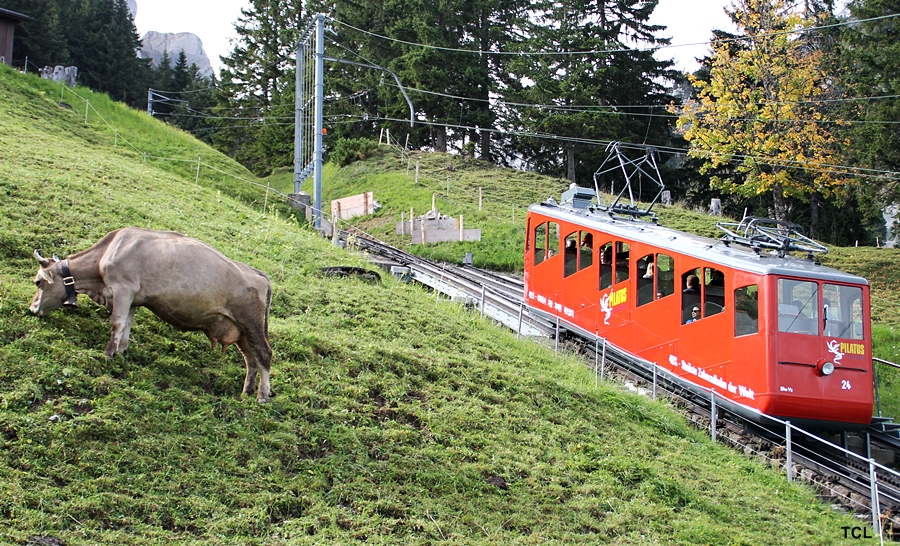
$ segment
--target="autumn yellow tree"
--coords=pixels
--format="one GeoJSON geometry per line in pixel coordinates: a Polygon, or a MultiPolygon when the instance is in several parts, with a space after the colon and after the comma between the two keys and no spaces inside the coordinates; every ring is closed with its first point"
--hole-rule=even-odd
{"type": "Polygon", "coordinates": [[[820,69],[822,53],[803,35],[808,21],[783,0],[735,0],[729,15],[740,30],[735,41],[717,41],[712,46],[709,80],[690,76],[697,97],[672,110],[680,115],[676,125],[690,144],[689,155],[702,160],[701,173],[731,165],[735,177],[715,176],[711,178],[711,187],[748,196],[772,192],[776,219],[784,220],[787,212],[786,199],[790,197],[805,199],[814,191],[826,198],[840,192],[846,180],[834,169],[837,139],[823,119],[815,101],[830,91],[827,78],[820,69]]]}

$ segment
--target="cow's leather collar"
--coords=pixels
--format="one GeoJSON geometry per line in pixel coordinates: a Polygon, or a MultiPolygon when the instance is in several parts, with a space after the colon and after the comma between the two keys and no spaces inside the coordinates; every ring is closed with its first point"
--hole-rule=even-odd
{"type": "Polygon", "coordinates": [[[70,271],[67,258],[61,262],[62,281],[65,287],[66,293],[66,299],[63,304],[64,306],[71,307],[77,307],[77,294],[74,287],[75,281],[70,271]]]}

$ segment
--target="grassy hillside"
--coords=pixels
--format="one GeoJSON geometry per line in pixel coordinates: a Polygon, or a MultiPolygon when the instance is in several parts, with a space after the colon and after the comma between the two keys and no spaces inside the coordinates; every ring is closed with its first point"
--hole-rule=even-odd
{"type": "Polygon", "coordinates": [[[101,544],[597,544],[837,544],[856,520],[827,508],[806,487],[788,484],[780,474],[709,441],[668,407],[593,381],[583,366],[535,344],[516,341],[511,334],[415,287],[387,279],[380,283],[320,277],[319,266],[363,263],[310,233],[274,206],[264,214],[265,190],[221,171],[255,182],[238,165],[160,123],[84,90],[78,90],[109,123],[84,117],[73,97],[67,97],[75,110],[60,107],[56,84],[19,75],[0,65],[0,133],[3,137],[0,193],[0,544],[21,544],[52,536],[71,546],[101,544]],[[144,311],[137,313],[128,354],[107,360],[102,352],[108,338],[108,313],[82,297],[80,307],[39,319],[26,315],[36,266],[31,250],[63,256],[84,248],[111,229],[126,225],[177,230],[209,242],[226,254],[268,272],[275,288],[270,331],[274,350],[272,402],[262,406],[238,396],[243,375],[239,353],[211,351],[203,334],[178,332],[144,311]]]}
{"type": "MultiPolygon", "coordinates": [[[[394,147],[382,146],[364,161],[359,161],[341,169],[326,165],[323,188],[325,209],[330,211],[329,200],[370,191],[383,206],[372,215],[355,219],[351,223],[371,234],[420,255],[450,262],[460,262],[467,251],[473,253],[475,265],[496,270],[521,271],[525,229],[525,212],[530,204],[551,196],[558,200],[567,185],[562,181],[529,173],[497,168],[487,163],[445,154],[404,152],[394,147]],[[483,229],[483,241],[463,243],[454,242],[429,245],[409,245],[410,236],[395,235],[395,224],[412,208],[417,216],[431,208],[433,194],[437,195],[436,204],[440,213],[455,217],[463,215],[466,226],[483,229]],[[482,211],[478,210],[478,189],[482,191],[482,211]],[[416,164],[419,168],[418,182],[416,178],[416,164]]],[[[874,356],[900,364],[900,249],[830,247],[829,253],[820,259],[827,265],[863,276],[870,280],[873,315],[874,356]]],[[[669,207],[657,205],[654,209],[663,225],[717,239],[721,233],[716,227],[717,218],[703,213],[687,210],[677,204],[669,207]]],[[[879,380],[883,414],[900,418],[900,370],[879,365],[879,380]]],[[[269,183],[285,192],[293,191],[292,173],[282,172],[271,177],[269,183]]],[[[611,196],[604,196],[605,202],[610,202],[611,196]]]]}

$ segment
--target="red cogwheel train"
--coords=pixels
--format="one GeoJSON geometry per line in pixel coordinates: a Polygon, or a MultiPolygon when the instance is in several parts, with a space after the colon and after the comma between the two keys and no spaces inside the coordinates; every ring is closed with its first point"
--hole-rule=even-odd
{"type": "Polygon", "coordinates": [[[871,354],[869,283],[863,278],[820,265],[813,258],[814,252],[826,250],[786,223],[750,217],[737,224],[720,224],[727,234],[720,240],[692,235],[631,216],[594,208],[594,190],[572,187],[559,203],[547,202],[529,207],[524,268],[526,304],[661,366],[688,386],[715,390],[726,407],[759,422],[764,419],[758,412],[810,428],[853,430],[863,428],[871,422],[873,407],[873,375],[871,354]],[[792,256],[791,251],[807,251],[807,259],[792,256]]]}

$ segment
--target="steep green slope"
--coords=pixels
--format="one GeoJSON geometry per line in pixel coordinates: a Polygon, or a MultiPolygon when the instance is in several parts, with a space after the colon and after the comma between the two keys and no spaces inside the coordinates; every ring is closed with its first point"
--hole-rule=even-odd
{"type": "Polygon", "coordinates": [[[58,105],[58,87],[0,67],[0,401],[0,543],[24,544],[32,537],[55,537],[69,544],[467,544],[829,544],[842,542],[843,528],[857,522],[831,510],[804,487],[788,484],[780,474],[711,442],[668,407],[595,382],[580,364],[513,336],[450,303],[392,279],[377,283],[321,277],[319,266],[363,263],[301,228],[275,206],[263,214],[265,191],[234,163],[160,123],[81,89],[109,125],[58,105]],[[107,360],[102,353],[108,337],[108,312],[83,298],[78,309],[57,311],[42,320],[26,315],[36,266],[31,250],[65,255],[84,248],[111,229],[126,225],[178,230],[211,243],[225,253],[269,273],[275,288],[271,325],[274,397],[267,406],[238,398],[243,374],[239,353],[210,351],[205,335],[178,332],[143,310],[137,315],[128,354],[107,360]]]}
{"type": "MultiPolygon", "coordinates": [[[[467,251],[473,253],[475,265],[496,270],[521,271],[525,229],[525,211],[530,204],[551,196],[558,200],[566,185],[559,180],[514,170],[497,168],[484,162],[464,159],[448,154],[405,152],[395,147],[381,146],[370,156],[339,169],[326,164],[323,188],[325,209],[330,212],[329,200],[370,191],[383,206],[375,214],[354,219],[349,224],[419,255],[450,262],[460,262],[467,251]],[[453,242],[424,245],[410,245],[410,236],[395,235],[395,225],[411,207],[417,216],[431,208],[433,194],[439,212],[455,217],[463,215],[466,227],[481,228],[483,232],[482,242],[453,242]],[[482,210],[478,210],[479,188],[482,196],[482,210]]],[[[900,268],[900,249],[831,247],[828,254],[819,258],[827,265],[863,276],[870,281],[873,324],[874,356],[892,362],[900,363],[900,268]]],[[[676,206],[656,205],[654,209],[663,225],[717,239],[721,233],[716,227],[717,217],[676,206]]],[[[883,414],[900,418],[900,370],[879,365],[879,381],[883,414]]],[[[293,191],[291,174],[284,172],[270,177],[270,183],[285,192],[293,191]]],[[[604,196],[605,203],[612,197],[604,196]]]]}

